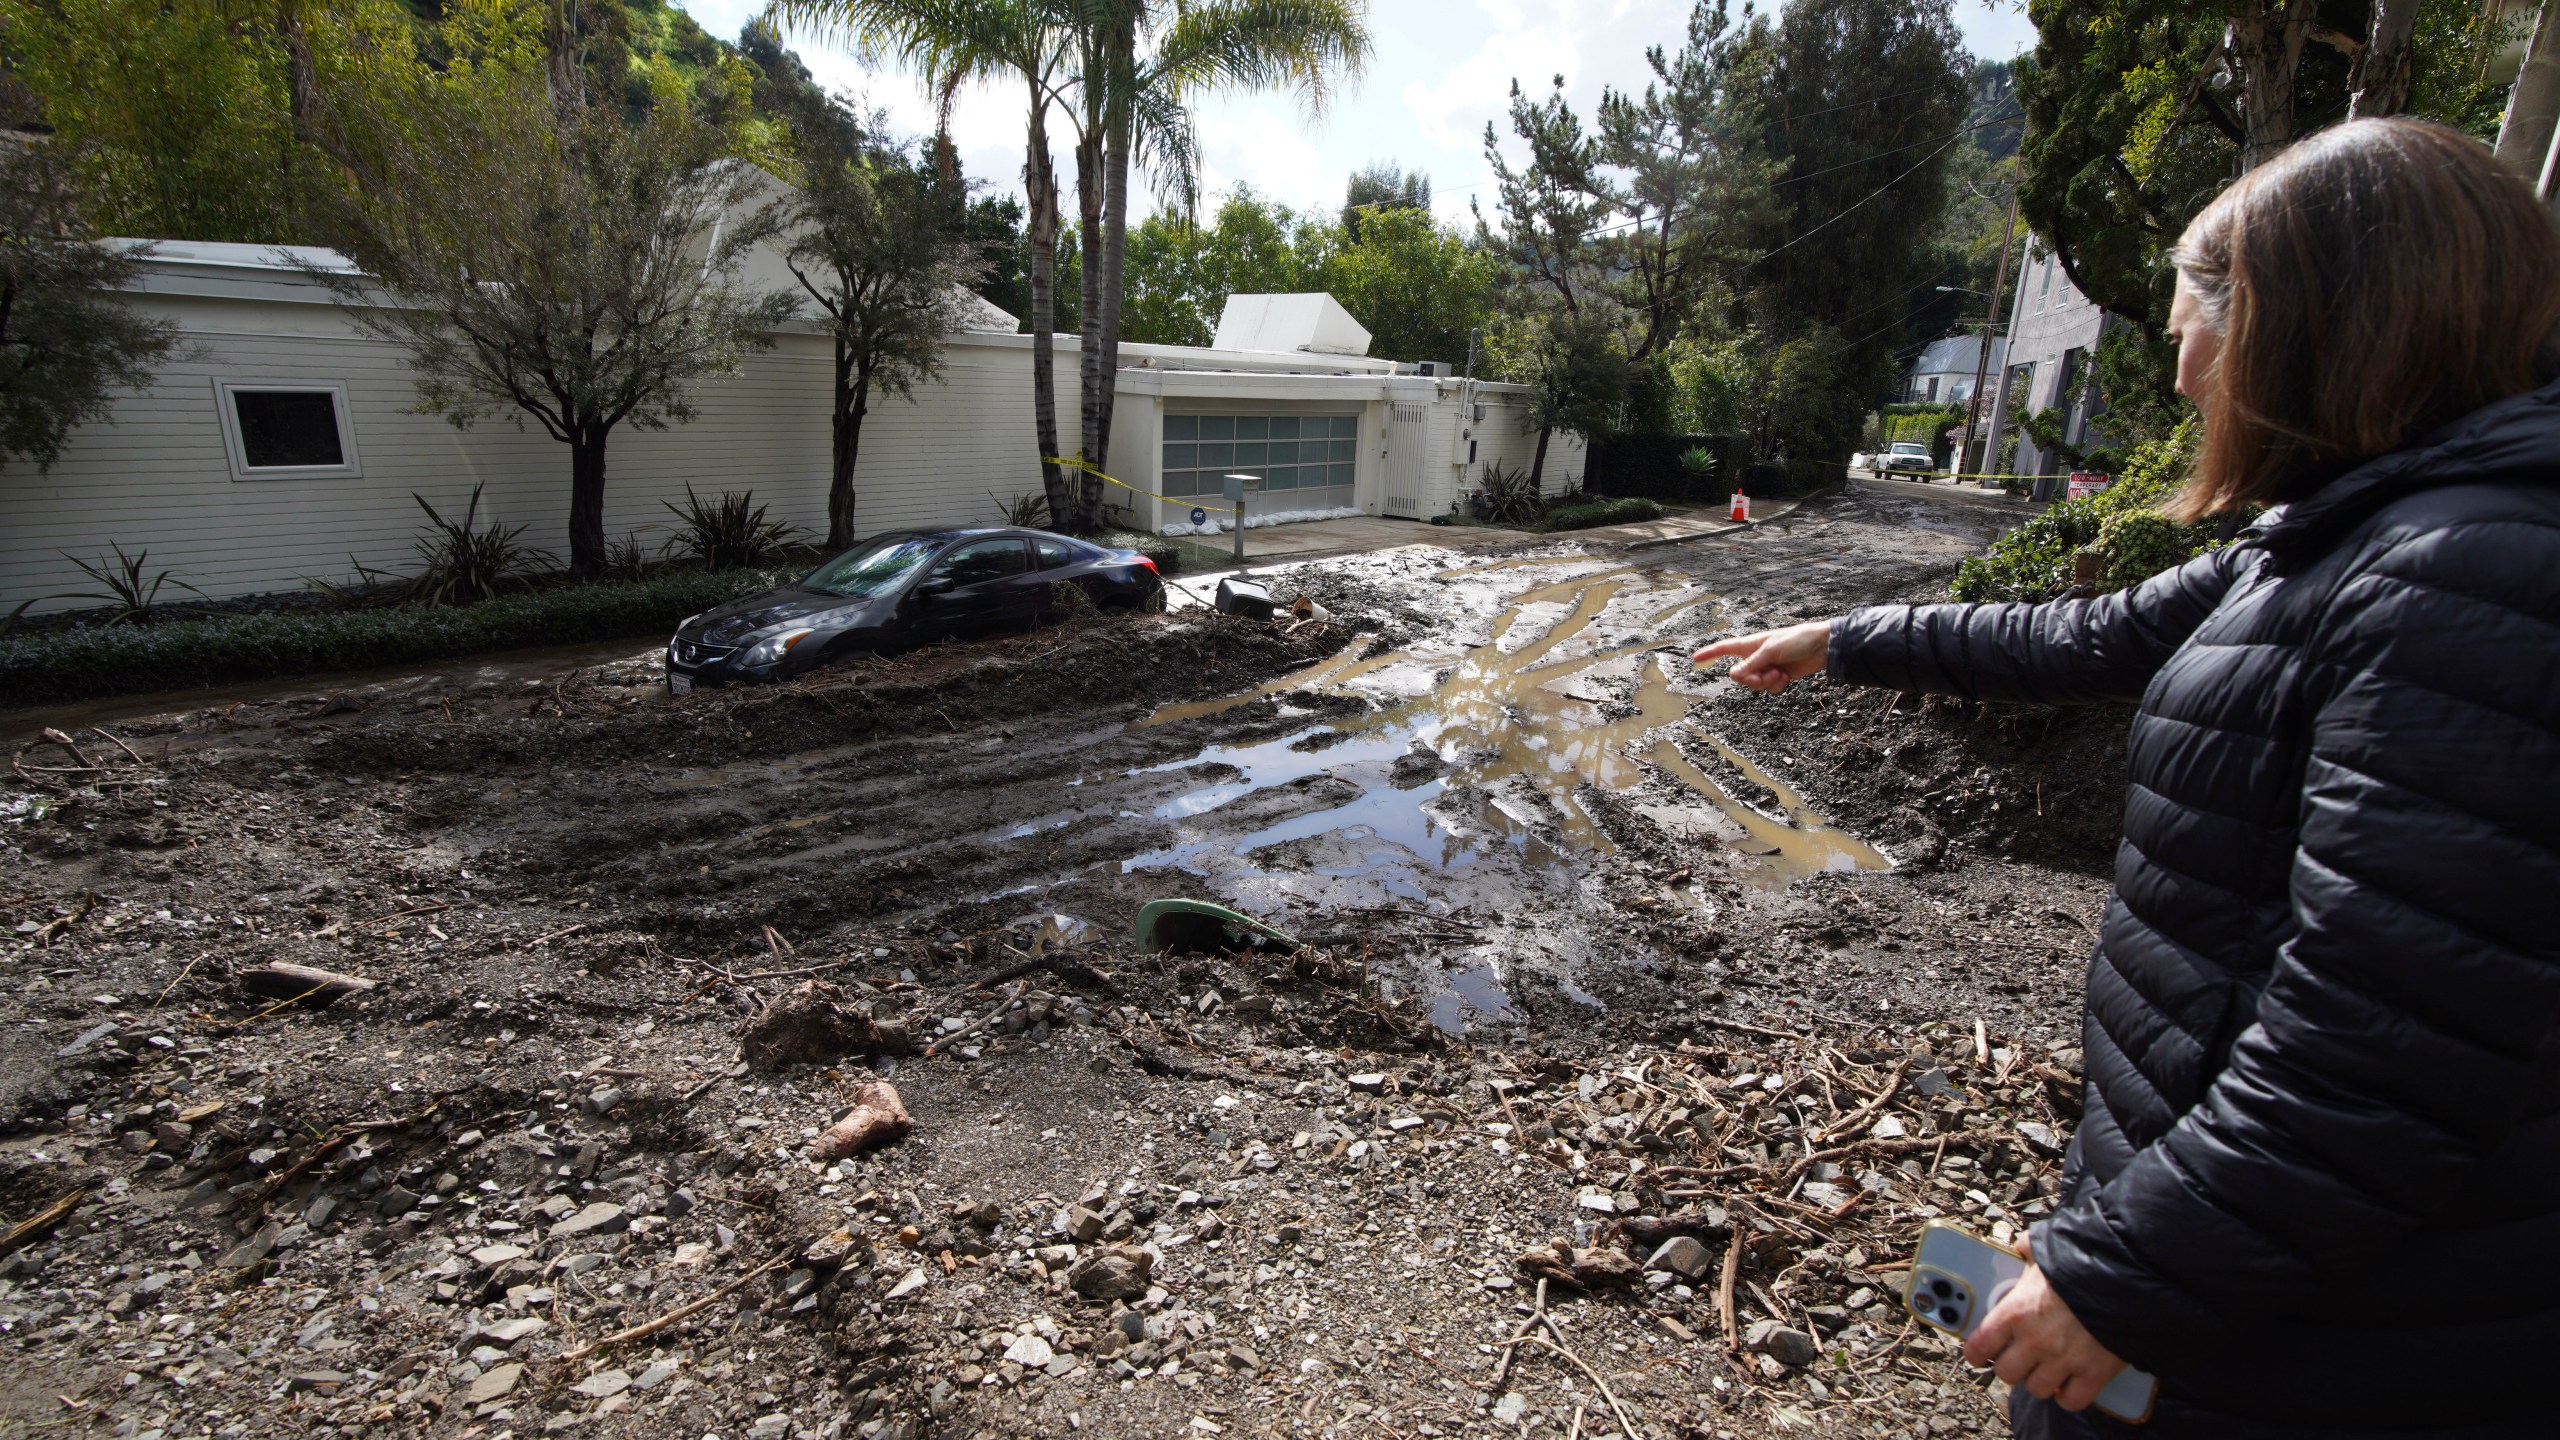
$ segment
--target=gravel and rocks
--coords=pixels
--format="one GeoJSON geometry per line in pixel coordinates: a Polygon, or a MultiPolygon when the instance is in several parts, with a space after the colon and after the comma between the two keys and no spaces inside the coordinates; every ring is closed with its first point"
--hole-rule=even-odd
{"type": "MultiPolygon", "coordinates": [[[[1470,784],[1530,820],[1406,896],[1288,890],[1280,907],[1307,947],[1146,956],[1128,940],[1132,911],[1170,872],[1126,865],[1148,849],[1259,835],[1355,800],[1218,759],[1358,712],[1338,691],[1276,689],[1200,715],[1157,712],[1265,685],[1304,662],[1455,635],[1446,665],[1497,641],[1494,600],[1424,604],[1432,564],[1385,559],[1308,578],[1329,619],[1152,617],[935,651],[801,687],[656,699],[642,660],[537,686],[420,685],[322,716],[310,696],[112,725],[83,741],[87,777],[0,789],[0,1223],[26,1222],[0,1259],[0,1427],[135,1437],[542,1435],[905,1440],[932,1435],[1737,1436],[1996,1432],[1998,1396],[1896,1299],[1917,1227],[1941,1216],[2004,1239],[2049,1207],[2077,1102],[2076,969],[2102,890],[2087,874],[1958,824],[1928,862],[1771,882],[1745,844],[1681,831],[1666,771],[1566,795],[1605,828],[1596,845],[1461,754],[1409,791],[1381,772],[1374,791],[1439,815],[1470,784]],[[242,974],[285,963],[364,980],[323,1009],[251,991],[242,974]],[[1438,1004],[1494,951],[1517,951],[1465,1008],[1438,1004]],[[855,1147],[827,1143],[839,1120],[895,1113],[855,1147]],[[1451,890],[1514,865],[1516,892],[1451,890]]],[[[1706,549],[1597,558],[1718,593],[1666,645],[1785,608],[1907,593],[1980,538],[1911,530],[1872,502],[1844,502],[1706,549]]],[[[1779,784],[1829,807],[1854,780],[1721,714],[1737,703],[1710,685],[1674,705],[1779,784]]],[[[1552,545],[1516,556],[1524,586],[1601,571],[1552,545]]],[[[1302,848],[1268,873],[1317,878],[1335,859],[1302,848]]],[[[1570,704],[1640,708],[1625,687],[1570,704]]]]}

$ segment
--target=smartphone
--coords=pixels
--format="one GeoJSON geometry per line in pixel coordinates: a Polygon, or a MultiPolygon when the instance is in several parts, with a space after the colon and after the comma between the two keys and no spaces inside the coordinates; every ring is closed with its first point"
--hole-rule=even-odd
{"type": "MultiPolygon", "coordinates": [[[[1904,1295],[1905,1306],[1916,1319],[1961,1340],[1969,1336],[2025,1274],[2029,1263],[2017,1253],[1940,1219],[1927,1223],[1914,1254],[1904,1295]]],[[[2098,1410],[2127,1423],[2143,1424],[2150,1416],[2157,1390],[2154,1378],[2128,1366],[2103,1389],[2093,1403],[2098,1410]]]]}

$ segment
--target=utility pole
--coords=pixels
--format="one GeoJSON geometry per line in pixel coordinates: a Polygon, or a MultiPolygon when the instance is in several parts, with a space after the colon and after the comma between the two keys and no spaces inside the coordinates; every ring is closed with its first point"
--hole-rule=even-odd
{"type": "MultiPolygon", "coordinates": [[[[1979,341],[1975,382],[1970,395],[1965,447],[1968,455],[1972,453],[1978,439],[1984,388],[1987,379],[1990,340],[1998,321],[2000,301],[2012,250],[2018,206],[2019,182],[2013,178],[2000,258],[1995,269],[1994,287],[1990,295],[1979,341]]],[[[1995,458],[1986,444],[1979,459],[1980,469],[1974,473],[1989,473],[1995,458]]]]}

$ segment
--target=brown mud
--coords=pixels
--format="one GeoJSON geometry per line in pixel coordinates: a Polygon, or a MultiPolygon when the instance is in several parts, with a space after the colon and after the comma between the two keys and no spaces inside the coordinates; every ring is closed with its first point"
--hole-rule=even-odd
{"type": "Polygon", "coordinates": [[[2031,1219],[2068,1106],[2080,976],[2122,791],[2120,717],[1953,706],[1807,684],[1774,701],[1689,670],[1688,649],[1736,629],[1937,592],[1999,513],[1854,493],[1709,542],[1607,554],[1555,543],[1491,560],[1421,546],[1278,572],[1328,617],[1247,622],[1191,610],[938,649],[777,687],[666,698],[650,654],[529,674],[466,667],[329,691],[274,689],[28,745],[1,793],[0,1222],[86,1190],[71,1217],[0,1261],[0,1341],[48,1364],[0,1385],[0,1408],[74,1433],[809,1436],[1609,1433],[1625,1404],[1643,1435],[1942,1433],[1996,1423],[1982,1385],[1892,1311],[1892,1246],[1925,1213],[2031,1219]],[[1712,1274],[1552,1307],[1616,1398],[1551,1353],[1492,1373],[1533,1287],[1513,1258],[1551,1235],[1589,1246],[1608,1222],[1702,1205],[1751,1216],[1735,1314],[1819,1337],[1819,1357],[1726,1352],[1712,1274]],[[744,1019],[813,973],[937,1047],[931,1055],[764,1075],[736,1063],[744,1019]],[[1312,942],[1295,955],[1139,957],[1125,940],[1139,904],[1172,893],[1219,900],[1312,942]],[[820,1167],[802,1149],[877,1069],[899,1087],[916,1130],[887,1151],[820,1167]],[[314,1013],[244,996],[236,972],[277,960],[367,976],[382,987],[314,1013]],[[1788,1158],[1886,1121],[1949,1141],[1914,1162],[1788,1168],[1788,1158]],[[1085,1298],[1069,1277],[1124,1240],[1154,1272],[1122,1301],[1085,1298]],[[576,1360],[563,1353],[737,1282],[786,1246],[785,1263],[655,1334],[576,1360]]]}

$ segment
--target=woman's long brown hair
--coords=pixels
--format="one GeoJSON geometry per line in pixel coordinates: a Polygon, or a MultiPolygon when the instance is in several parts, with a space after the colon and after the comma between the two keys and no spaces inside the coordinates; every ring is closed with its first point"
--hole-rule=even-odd
{"type": "Polygon", "coordinates": [[[2535,388],[2560,374],[2552,337],[2560,324],[2560,224],[2480,142],[2440,125],[2398,118],[2347,122],[2306,138],[2226,189],[2193,220],[2171,257],[2223,345],[2203,397],[2204,435],[2193,476],[2174,508],[2189,520],[2242,506],[2300,499],[2358,463],[2404,447],[2481,406],[2535,388]]]}

